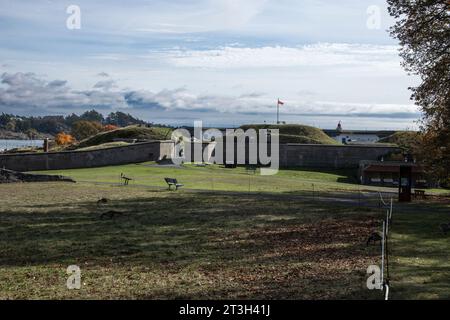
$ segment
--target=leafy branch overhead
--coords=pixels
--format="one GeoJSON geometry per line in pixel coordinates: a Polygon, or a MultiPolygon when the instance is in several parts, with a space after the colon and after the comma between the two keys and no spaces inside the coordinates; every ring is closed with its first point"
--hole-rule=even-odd
{"type": "Polygon", "coordinates": [[[441,181],[448,183],[450,178],[450,2],[446,0],[419,0],[415,1],[397,0],[388,0],[388,8],[390,15],[396,19],[396,23],[390,30],[392,36],[399,40],[401,47],[400,54],[403,59],[402,65],[410,73],[419,75],[421,82],[417,87],[409,88],[413,91],[411,98],[420,108],[423,115],[421,127],[424,134],[422,158],[441,181]]]}

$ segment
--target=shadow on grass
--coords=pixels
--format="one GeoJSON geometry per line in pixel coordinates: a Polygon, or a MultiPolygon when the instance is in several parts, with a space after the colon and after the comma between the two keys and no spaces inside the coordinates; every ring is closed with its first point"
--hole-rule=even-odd
{"type": "Polygon", "coordinates": [[[0,214],[2,222],[0,237],[2,249],[0,263],[2,267],[84,264],[104,266],[120,265],[131,266],[143,266],[175,273],[188,269],[207,277],[214,285],[203,287],[201,293],[193,290],[181,295],[179,290],[161,292],[156,296],[193,298],[224,297],[270,298],[311,297],[345,297],[359,288],[367,265],[373,258],[373,250],[364,248],[364,240],[370,228],[367,212],[348,212],[348,208],[337,208],[331,213],[328,206],[322,207],[314,203],[286,202],[274,203],[272,199],[261,198],[256,202],[254,196],[240,197],[180,193],[175,196],[158,197],[156,193],[149,192],[149,197],[112,201],[101,209],[91,202],[70,203],[36,207],[36,212],[20,213],[3,210],[0,214]],[[123,213],[113,219],[100,219],[100,214],[108,209],[123,213]],[[355,290],[355,283],[346,288],[353,281],[359,282],[355,290]]]}
{"type": "Polygon", "coordinates": [[[450,235],[444,235],[438,226],[444,222],[450,222],[449,205],[441,203],[414,203],[399,206],[397,214],[394,210],[393,223],[391,229],[392,233],[391,242],[391,255],[392,295],[394,299],[450,299],[450,261],[449,257],[450,245],[450,235]]]}
{"type": "Polygon", "coordinates": [[[288,168],[283,168],[284,171],[289,172],[289,171],[296,172],[303,172],[308,174],[315,173],[321,174],[322,173],[336,176],[336,182],[344,183],[349,184],[358,184],[359,182],[357,178],[357,169],[338,169],[318,168],[314,168],[294,167],[290,167],[288,168]]]}

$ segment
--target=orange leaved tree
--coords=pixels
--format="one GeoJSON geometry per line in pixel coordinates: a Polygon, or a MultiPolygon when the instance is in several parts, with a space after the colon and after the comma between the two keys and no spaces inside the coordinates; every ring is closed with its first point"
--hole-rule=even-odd
{"type": "Polygon", "coordinates": [[[106,132],[115,130],[119,128],[118,126],[110,124],[108,124],[103,127],[103,131],[105,131],[106,132]]]}
{"type": "Polygon", "coordinates": [[[57,145],[65,145],[73,143],[75,139],[69,134],[67,134],[63,132],[59,133],[58,133],[55,138],[55,143],[56,141],[57,145]]]}

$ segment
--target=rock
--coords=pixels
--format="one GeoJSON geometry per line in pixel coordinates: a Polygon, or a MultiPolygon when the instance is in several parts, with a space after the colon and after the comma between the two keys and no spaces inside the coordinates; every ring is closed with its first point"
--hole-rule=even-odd
{"type": "Polygon", "coordinates": [[[32,174],[5,169],[0,169],[0,183],[28,182],[53,182],[51,181],[58,182],[58,181],[65,182],[71,182],[75,183],[76,181],[68,177],[57,175],[32,174]]]}

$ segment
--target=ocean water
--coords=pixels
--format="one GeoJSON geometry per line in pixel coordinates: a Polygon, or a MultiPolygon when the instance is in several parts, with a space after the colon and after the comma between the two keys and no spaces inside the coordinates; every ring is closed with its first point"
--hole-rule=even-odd
{"type": "Polygon", "coordinates": [[[43,146],[43,140],[4,140],[0,139],[0,151],[7,150],[22,147],[29,147],[27,146],[39,147],[43,146]]]}

